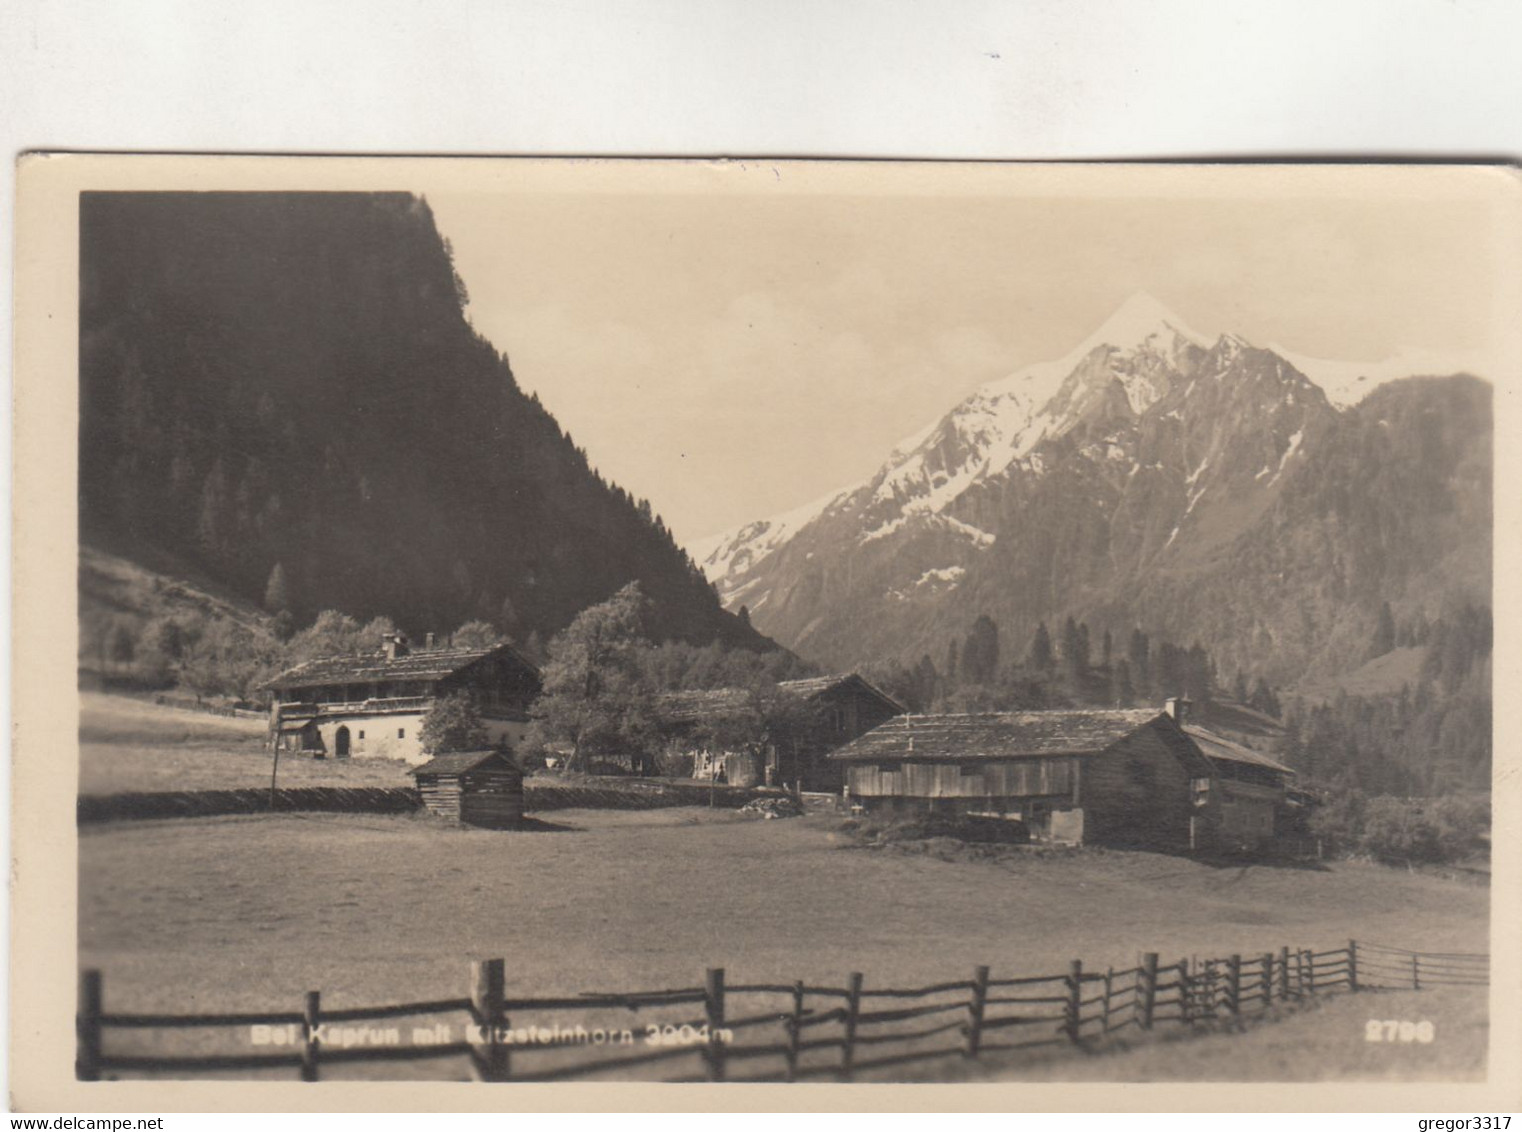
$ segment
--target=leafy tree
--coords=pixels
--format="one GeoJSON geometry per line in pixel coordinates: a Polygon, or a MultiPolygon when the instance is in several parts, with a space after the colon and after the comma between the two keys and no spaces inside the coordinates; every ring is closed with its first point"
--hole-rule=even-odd
{"type": "Polygon", "coordinates": [[[355,619],[335,610],[325,610],[318,614],[312,625],[294,635],[288,645],[289,659],[293,664],[325,656],[346,655],[360,651],[361,627],[355,619]]]}
{"type": "Polygon", "coordinates": [[[378,616],[369,621],[358,631],[353,646],[353,651],[361,653],[371,653],[379,651],[383,646],[387,637],[397,634],[399,630],[390,617],[378,616]]]}
{"type": "Polygon", "coordinates": [[[543,689],[531,712],[534,721],[531,742],[542,747],[566,743],[572,748],[568,768],[585,768],[596,755],[628,754],[641,762],[645,751],[655,746],[656,726],[650,690],[645,678],[640,654],[646,644],[642,624],[644,600],[637,582],[631,582],[606,601],[582,611],[549,645],[549,658],[542,671],[543,689]]]}
{"type": "Polygon", "coordinates": [[[471,620],[460,626],[452,635],[451,639],[455,648],[488,648],[503,642],[503,638],[495,626],[485,620],[471,620]]]}
{"type": "Polygon", "coordinates": [[[185,651],[179,666],[180,682],[201,695],[227,695],[242,700],[258,699],[264,682],[284,665],[285,659],[278,643],[269,634],[253,632],[233,622],[220,620],[209,622],[185,651]]]}
{"type": "Polygon", "coordinates": [[[770,681],[759,679],[748,685],[740,702],[725,710],[706,715],[694,728],[694,738],[702,745],[714,750],[745,753],[758,773],[772,750],[794,755],[818,729],[820,707],[796,695],[789,694],[770,681]]]}
{"type": "Polygon", "coordinates": [[[451,752],[481,750],[489,745],[489,735],[474,696],[463,690],[437,700],[421,720],[419,736],[422,749],[431,755],[451,752]]]}

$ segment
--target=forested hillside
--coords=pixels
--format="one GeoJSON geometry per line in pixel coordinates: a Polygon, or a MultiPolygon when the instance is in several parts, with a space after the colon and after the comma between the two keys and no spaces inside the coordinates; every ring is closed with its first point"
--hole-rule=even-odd
{"type": "Polygon", "coordinates": [[[279,193],[86,193],[81,197],[80,488],[82,542],[165,568],[175,563],[299,624],[328,608],[360,618],[388,617],[416,636],[477,618],[516,638],[552,636],[578,612],[636,579],[651,602],[651,630],[657,638],[766,648],[770,642],[720,608],[712,590],[648,504],[603,479],[539,400],[520,391],[505,357],[473,331],[462,314],[463,287],[425,201],[407,194],[279,193]]]}

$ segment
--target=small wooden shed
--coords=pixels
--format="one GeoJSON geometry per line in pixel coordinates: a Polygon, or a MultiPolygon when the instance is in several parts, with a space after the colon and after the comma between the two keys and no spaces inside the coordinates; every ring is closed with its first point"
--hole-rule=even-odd
{"type": "Polygon", "coordinates": [[[441,753],[410,772],[415,778],[424,805],[430,812],[471,825],[500,829],[520,825],[524,808],[523,774],[511,756],[500,750],[441,753]]]}

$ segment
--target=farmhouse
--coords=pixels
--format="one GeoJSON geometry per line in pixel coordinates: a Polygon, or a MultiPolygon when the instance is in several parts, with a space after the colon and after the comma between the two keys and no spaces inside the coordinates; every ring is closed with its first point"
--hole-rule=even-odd
{"type": "Polygon", "coordinates": [[[282,750],[302,751],[317,757],[385,757],[419,763],[425,761],[419,738],[421,718],[436,699],[463,690],[476,696],[491,742],[518,742],[529,724],[528,707],[541,688],[537,668],[509,644],[473,649],[430,648],[411,650],[404,634],[389,635],[383,648],[375,654],[326,657],[306,662],[277,675],[266,686],[272,690],[268,742],[282,750]]]}
{"type": "Polygon", "coordinates": [[[511,756],[500,750],[442,753],[410,771],[415,779],[425,807],[432,813],[468,824],[492,828],[510,828],[521,823],[524,807],[523,774],[511,756]]]}
{"type": "Polygon", "coordinates": [[[847,798],[869,810],[977,814],[1019,820],[1034,836],[1058,841],[1217,851],[1260,850],[1299,825],[1289,781],[1294,772],[1270,758],[1187,721],[1188,701],[1173,699],[1164,710],[1092,710],[900,716],[849,743],[829,757],[845,768],[847,798]]]}
{"type": "Polygon", "coordinates": [[[838,792],[843,782],[841,766],[826,759],[824,755],[907,710],[902,704],[855,673],[779,682],[778,692],[796,702],[799,725],[788,736],[769,739],[761,750],[731,750],[702,738],[715,721],[742,716],[754,707],[751,692],[741,687],[667,693],[661,697],[660,708],[669,753],[692,760],[691,775],[700,778],[717,778],[737,785],[768,784],[797,786],[808,791],[838,792]]]}

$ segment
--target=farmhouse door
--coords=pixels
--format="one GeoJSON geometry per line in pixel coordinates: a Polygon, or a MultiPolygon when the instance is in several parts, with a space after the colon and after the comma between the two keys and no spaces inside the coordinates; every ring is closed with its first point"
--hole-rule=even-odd
{"type": "Polygon", "coordinates": [[[346,726],[340,726],[337,730],[335,736],[335,757],[340,758],[348,758],[350,754],[350,732],[346,726]]]}

